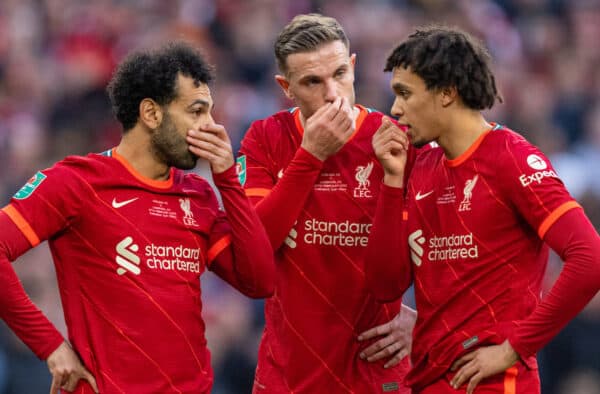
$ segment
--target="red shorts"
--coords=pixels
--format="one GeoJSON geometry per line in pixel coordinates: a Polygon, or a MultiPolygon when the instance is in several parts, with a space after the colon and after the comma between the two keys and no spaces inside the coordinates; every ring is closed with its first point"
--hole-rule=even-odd
{"type": "MultiPolygon", "coordinates": [[[[501,374],[495,375],[481,381],[477,386],[474,392],[476,394],[540,394],[541,390],[538,369],[532,370],[528,369],[520,362],[519,362],[501,374]]],[[[420,390],[413,390],[413,394],[454,394],[465,393],[467,385],[466,383],[457,390],[450,386],[450,382],[455,373],[449,371],[443,378],[439,379],[428,386],[420,390]]]]}

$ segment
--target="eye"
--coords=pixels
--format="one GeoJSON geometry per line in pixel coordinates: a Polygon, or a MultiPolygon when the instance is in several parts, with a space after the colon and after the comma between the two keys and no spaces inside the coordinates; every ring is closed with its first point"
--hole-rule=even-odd
{"type": "Polygon", "coordinates": [[[341,69],[336,71],[335,75],[336,79],[337,77],[341,77],[345,75],[346,74],[346,70],[345,69],[341,69]]]}
{"type": "Polygon", "coordinates": [[[410,92],[406,90],[403,89],[398,91],[398,95],[404,99],[406,99],[410,96],[410,92]]]}
{"type": "Polygon", "coordinates": [[[316,78],[310,78],[306,80],[306,85],[311,86],[316,85],[320,83],[320,80],[316,78]]]}

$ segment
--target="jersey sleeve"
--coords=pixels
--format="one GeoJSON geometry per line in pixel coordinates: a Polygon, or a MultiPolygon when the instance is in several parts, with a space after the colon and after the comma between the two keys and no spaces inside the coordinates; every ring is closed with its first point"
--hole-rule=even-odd
{"type": "Polygon", "coordinates": [[[557,219],[546,233],[545,241],[560,256],[564,263],[561,273],[548,294],[544,296],[541,303],[536,307],[532,314],[522,321],[515,322],[515,328],[509,336],[508,340],[524,361],[529,356],[533,355],[549,342],[570,320],[574,318],[597,293],[600,288],[600,238],[593,226],[585,215],[581,208],[568,211],[557,219]]]}
{"type": "Polygon", "coordinates": [[[375,298],[381,302],[389,302],[400,298],[412,282],[412,265],[408,254],[407,229],[404,189],[391,187],[381,183],[381,190],[378,198],[376,210],[365,256],[365,273],[367,286],[375,298]]]}
{"type": "Polygon", "coordinates": [[[17,226],[28,240],[32,247],[49,238],[60,231],[70,226],[77,218],[86,185],[77,173],[61,162],[50,168],[36,173],[12,198],[9,204],[3,210],[17,226]]]}
{"type": "MultiPolygon", "coordinates": [[[[220,277],[247,296],[254,297],[267,297],[271,295],[274,289],[275,269],[273,255],[267,235],[255,211],[240,185],[234,167],[221,174],[214,174],[214,181],[220,192],[223,201],[224,211],[219,210],[209,236],[208,267],[220,277]]],[[[213,193],[212,206],[217,210],[217,203],[213,193]]]]}
{"type": "Polygon", "coordinates": [[[503,155],[498,156],[503,161],[502,170],[497,175],[500,179],[500,184],[506,197],[520,214],[537,233],[542,240],[547,231],[558,218],[568,211],[580,206],[570,195],[546,156],[534,146],[523,140],[507,140],[503,155]]]}
{"type": "Polygon", "coordinates": [[[543,297],[542,302],[536,307],[531,315],[522,321],[515,322],[516,328],[509,336],[510,343],[524,361],[538,351],[580,310],[598,290],[599,267],[597,262],[598,248],[597,234],[585,216],[580,206],[569,194],[547,157],[536,148],[525,141],[521,140],[506,145],[506,156],[499,158],[506,163],[500,175],[505,196],[519,213],[537,233],[539,237],[547,242],[561,257],[566,264],[551,291],[543,297]]]}
{"type": "Polygon", "coordinates": [[[255,122],[250,129],[242,142],[241,158],[246,164],[245,185],[244,184],[246,194],[255,205],[258,215],[266,230],[273,249],[277,250],[282,244],[299,216],[324,164],[324,163],[302,148],[298,148],[293,158],[282,174],[274,174],[275,162],[271,146],[267,141],[260,122],[255,122]]]}
{"type": "Polygon", "coordinates": [[[27,296],[10,263],[26,251],[69,226],[76,217],[81,196],[74,185],[79,182],[69,170],[58,163],[55,167],[36,173],[13,197],[8,205],[3,208],[0,214],[0,225],[3,230],[0,236],[0,313],[2,318],[22,341],[41,359],[46,359],[63,341],[62,335],[57,330],[27,296]]]}

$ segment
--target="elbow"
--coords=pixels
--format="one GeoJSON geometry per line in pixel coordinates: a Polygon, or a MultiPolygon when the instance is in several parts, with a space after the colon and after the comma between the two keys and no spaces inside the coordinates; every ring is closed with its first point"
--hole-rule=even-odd
{"type": "Polygon", "coordinates": [[[275,278],[276,276],[274,260],[272,254],[270,254],[268,259],[264,260],[269,262],[269,264],[264,266],[259,276],[255,278],[254,284],[251,288],[245,289],[247,290],[242,292],[247,296],[254,299],[266,298],[270,297],[274,294],[275,290],[275,278]]]}
{"type": "Polygon", "coordinates": [[[407,281],[397,275],[388,274],[384,275],[381,274],[377,275],[369,270],[366,271],[366,284],[368,290],[375,300],[381,303],[387,303],[399,300],[410,285],[410,280],[407,281]]]}
{"type": "Polygon", "coordinates": [[[394,301],[400,298],[403,293],[400,289],[399,283],[394,282],[393,284],[389,281],[376,279],[367,275],[367,288],[370,293],[376,301],[382,303],[386,303],[394,301]]]}
{"type": "Polygon", "coordinates": [[[274,294],[275,288],[274,282],[268,282],[262,281],[258,285],[252,288],[243,289],[242,292],[244,295],[250,298],[255,299],[269,298],[274,294]]]}
{"type": "Polygon", "coordinates": [[[382,303],[389,303],[397,300],[401,297],[403,293],[402,292],[394,291],[389,291],[387,292],[375,289],[370,289],[371,294],[377,302],[382,303]]]}

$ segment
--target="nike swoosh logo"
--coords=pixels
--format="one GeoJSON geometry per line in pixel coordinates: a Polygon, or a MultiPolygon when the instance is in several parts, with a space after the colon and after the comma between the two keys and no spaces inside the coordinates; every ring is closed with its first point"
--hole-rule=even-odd
{"type": "Polygon", "coordinates": [[[112,203],[112,207],[117,209],[122,207],[138,199],[138,197],[119,202],[114,198],[113,197],[112,203]]]}
{"type": "Polygon", "coordinates": [[[416,195],[415,198],[417,201],[422,199],[428,196],[433,193],[433,189],[432,191],[427,192],[429,193],[421,194],[420,190],[416,195]]]}

